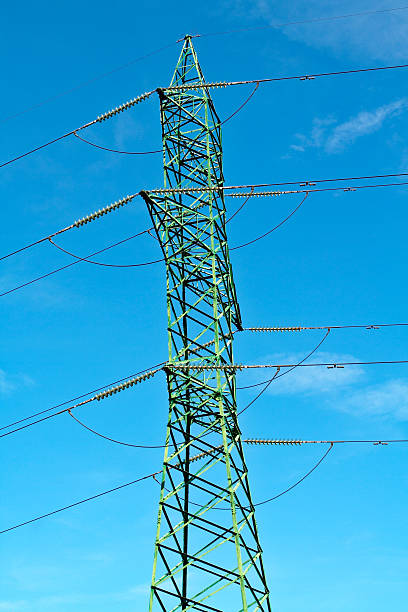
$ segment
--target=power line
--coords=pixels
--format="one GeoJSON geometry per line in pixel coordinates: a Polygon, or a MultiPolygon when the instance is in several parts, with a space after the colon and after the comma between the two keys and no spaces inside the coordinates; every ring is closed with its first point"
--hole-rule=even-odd
{"type": "MultiPolygon", "coordinates": [[[[365,180],[381,178],[387,178],[408,176],[408,172],[403,172],[399,173],[381,174],[374,175],[345,177],[327,178],[321,179],[295,180],[283,182],[279,182],[259,184],[255,185],[257,187],[282,186],[293,185],[308,186],[312,186],[317,183],[334,182],[346,181],[365,180]]],[[[254,187],[250,184],[245,185],[229,186],[220,187],[218,188],[228,190],[231,189],[244,189],[254,187]]]]}
{"type": "Polygon", "coordinates": [[[393,327],[408,326],[408,323],[386,323],[384,324],[356,324],[336,325],[314,326],[300,326],[278,327],[250,327],[244,328],[240,331],[261,332],[294,332],[310,330],[339,329],[358,329],[375,330],[386,327],[393,327]]]}
{"type": "MultiPolygon", "coordinates": [[[[295,365],[291,367],[283,373],[280,373],[280,367],[277,368],[275,373],[273,377],[266,382],[264,388],[237,414],[240,415],[243,413],[259,399],[268,388],[274,380],[283,376],[289,373],[295,369],[295,368],[300,366],[308,359],[318,350],[328,337],[330,333],[330,329],[327,329],[326,333],[323,337],[313,349],[295,365]]],[[[258,384],[256,385],[250,385],[242,387],[236,387],[239,389],[250,388],[254,386],[261,386],[258,384]]]]}
{"type": "Polygon", "coordinates": [[[408,443],[408,439],[376,439],[330,440],[312,440],[290,439],[260,439],[252,438],[243,440],[241,441],[249,445],[263,445],[286,446],[299,446],[307,444],[362,444],[385,445],[396,443],[408,443]]]}
{"type": "Polygon", "coordinates": [[[165,448],[165,445],[156,445],[136,444],[120,441],[111,437],[102,434],[91,428],[81,421],[75,416],[72,414],[71,409],[68,409],[68,413],[77,423],[90,432],[99,437],[108,441],[115,443],[119,445],[136,448],[151,449],[165,448]]]}
{"type": "Polygon", "coordinates": [[[269,503],[275,500],[289,492],[299,485],[315,471],[321,464],[326,458],[333,448],[333,444],[330,444],[329,448],[326,451],[316,464],[302,477],[292,485],[283,491],[276,495],[260,502],[253,504],[254,508],[255,507],[269,503]]]}
{"type": "MultiPolygon", "coordinates": [[[[85,503],[130,486],[160,474],[163,470],[159,470],[134,480],[115,487],[65,506],[4,529],[0,531],[0,535],[43,519],[85,503]]],[[[263,505],[277,499],[290,491],[296,487],[315,471],[324,460],[332,449],[336,443],[366,442],[384,444],[402,442],[408,442],[408,440],[379,440],[377,441],[365,440],[359,441],[301,441],[304,443],[326,443],[330,444],[329,448],[317,463],[300,479],[295,483],[280,493],[266,500],[253,504],[253,506],[263,505]]],[[[242,440],[249,444],[253,443],[252,440],[242,440]]],[[[272,443],[275,441],[269,441],[272,443]]]]}
{"type": "MultiPolygon", "coordinates": [[[[162,153],[162,149],[157,150],[145,151],[131,151],[119,150],[106,147],[99,145],[80,136],[74,131],[73,135],[85,143],[101,150],[114,153],[128,155],[144,155],[162,153]]],[[[220,122],[220,125],[223,125],[229,121],[235,116],[248,104],[258,88],[259,84],[256,84],[253,90],[241,105],[230,115],[227,118],[220,122]]]]}
{"type": "MultiPolygon", "coordinates": [[[[42,275],[4,292],[0,293],[0,297],[7,295],[41,280],[68,268],[81,262],[81,260],[79,259],[42,275]]],[[[92,257],[115,247],[135,238],[148,232],[148,229],[138,233],[114,243],[107,246],[99,250],[88,255],[88,258],[92,257]]]]}
{"type": "Polygon", "coordinates": [[[242,371],[248,369],[267,369],[303,367],[322,367],[324,366],[330,369],[356,365],[387,365],[404,364],[408,363],[408,360],[385,360],[383,361],[367,361],[314,363],[308,364],[304,363],[300,364],[233,364],[211,365],[198,365],[194,364],[184,365],[172,363],[167,363],[166,367],[173,370],[188,371],[186,370],[197,371],[214,371],[219,370],[230,371],[242,371]]]}
{"type": "MultiPolygon", "coordinates": [[[[294,194],[299,193],[309,193],[341,190],[346,192],[369,188],[377,188],[395,186],[406,186],[408,182],[392,182],[394,183],[352,186],[340,186],[315,189],[305,188],[307,189],[281,190],[253,191],[257,188],[265,186],[265,184],[239,185],[233,186],[224,186],[185,188],[157,188],[144,191],[152,194],[167,194],[171,193],[176,194],[223,192],[225,197],[231,197],[235,198],[240,197],[269,197],[294,194]],[[252,192],[245,192],[227,193],[232,189],[244,189],[249,187],[252,192]]],[[[384,177],[391,176],[408,176],[408,172],[392,175],[379,175],[384,177]]],[[[319,182],[347,180],[357,180],[356,179],[327,179],[319,182]]],[[[312,181],[306,181],[303,186],[313,186],[312,181]]],[[[280,183],[281,185],[286,184],[298,184],[297,183],[280,183]]]]}
{"type": "MultiPolygon", "coordinates": [[[[226,191],[234,189],[243,189],[250,188],[252,192],[245,194],[233,194],[229,197],[246,197],[246,202],[226,221],[227,223],[235,217],[245,205],[251,196],[252,197],[265,194],[253,191],[258,187],[300,184],[307,186],[311,186],[315,183],[341,181],[346,181],[404,176],[408,176],[408,173],[394,173],[392,174],[352,177],[346,177],[323,179],[318,179],[311,181],[295,181],[280,183],[267,183],[248,185],[218,186],[213,188],[175,189],[153,189],[148,191],[151,193],[190,193],[222,190],[226,191]]],[[[0,261],[41,243],[66,231],[87,223],[103,215],[124,205],[132,200],[142,192],[138,192],[127,196],[116,202],[77,221],[69,226],[22,247],[5,255],[0,257],[0,261]]],[[[398,182],[389,184],[369,185],[357,186],[353,188],[345,187],[336,187],[335,189],[340,190],[351,191],[357,189],[372,187],[380,187],[404,185],[408,184],[407,182],[398,182]]],[[[318,190],[305,189],[307,190],[279,191],[267,192],[267,195],[284,195],[298,193],[304,193],[308,194],[318,190]]],[[[154,228],[149,228],[142,233],[144,233],[154,228]]]]}
{"type": "MultiPolygon", "coordinates": [[[[111,382],[65,401],[38,412],[32,414],[28,416],[10,423],[7,425],[0,426],[0,431],[11,427],[53,410],[91,394],[96,393],[108,387],[116,385],[126,380],[140,375],[150,370],[156,369],[166,365],[167,362],[160,362],[145,369],[122,378],[111,382]]],[[[364,328],[368,330],[380,328],[408,326],[408,323],[383,323],[385,324],[363,325],[354,324],[344,325],[316,326],[314,327],[297,327],[293,328],[283,327],[284,328],[276,327],[253,327],[243,328],[242,331],[259,332],[279,331],[318,330],[325,330],[355,328],[364,328]]],[[[320,342],[314,347],[312,351],[297,364],[296,367],[315,353],[327,337],[327,333],[320,342]]],[[[249,388],[253,386],[248,387],[236,387],[239,389],[249,388]]],[[[287,371],[280,375],[288,374],[287,371]]]]}
{"type": "MultiPolygon", "coordinates": [[[[78,228],[91,222],[98,218],[103,216],[122,207],[132,201],[138,194],[128,195],[102,208],[87,215],[68,226],[40,239],[34,242],[28,244],[20,248],[0,257],[0,261],[1,261],[32,247],[40,244],[50,239],[74,228],[78,228]]],[[[149,230],[144,230],[143,233],[145,233],[149,230]]]]}
{"type": "Polygon", "coordinates": [[[1,434],[0,433],[0,438],[3,438],[44,421],[82,406],[94,401],[100,401],[104,399],[136,385],[154,376],[158,372],[162,370],[162,367],[144,373],[139,376],[126,380],[115,386],[99,393],[94,396],[76,404],[52,414],[40,418],[27,424],[19,426],[19,427],[1,434]]]}
{"type": "Polygon", "coordinates": [[[96,499],[108,494],[130,486],[153,477],[161,472],[162,470],[155,472],[126,483],[110,489],[89,497],[78,501],[63,507],[33,518],[0,531],[0,535],[18,528],[40,520],[49,517],[58,513],[85,503],[92,500],[96,499]]]}
{"type": "Polygon", "coordinates": [[[29,155],[51,145],[68,137],[74,135],[74,133],[87,128],[99,122],[102,122],[136,105],[150,97],[155,91],[155,90],[140,95],[135,98],[120,105],[114,109],[106,112],[95,119],[81,126],[45,143],[0,164],[0,168],[4,167],[29,155]]]}
{"type": "Polygon", "coordinates": [[[39,411],[28,416],[0,427],[0,431],[11,427],[26,421],[34,418],[38,416],[51,411],[67,404],[75,401],[93,393],[96,393],[105,389],[108,387],[115,386],[129,379],[134,378],[151,370],[159,368],[163,366],[167,362],[162,362],[155,365],[117,380],[113,381],[102,386],[91,390],[87,392],[60,403],[52,406],[46,409],[39,411]]]}
{"type": "Polygon", "coordinates": [[[337,76],[378,71],[390,70],[407,68],[408,64],[355,69],[299,75],[266,78],[258,79],[235,81],[213,82],[198,84],[187,84],[175,86],[158,88],[149,92],[147,92],[107,112],[93,120],[60,136],[0,164],[0,168],[10,164],[61,140],[73,135],[77,132],[87,128],[94,124],[105,120],[131,107],[148,98],[157,91],[168,91],[185,90],[205,88],[221,88],[229,86],[251,84],[262,84],[272,82],[295,80],[312,80],[319,77],[337,76]]]}
{"type": "Polygon", "coordinates": [[[192,90],[216,88],[223,88],[231,86],[251,84],[260,84],[284,81],[297,80],[306,81],[321,77],[339,76],[362,73],[408,68],[408,64],[402,64],[400,65],[392,65],[377,67],[350,69],[338,71],[304,74],[276,77],[272,77],[256,79],[229,81],[225,81],[198,83],[189,83],[161,88],[165,91],[192,90]]]}
{"type": "Polygon", "coordinates": [[[296,25],[303,25],[342,20],[358,17],[382,14],[390,13],[407,10],[408,6],[402,6],[404,7],[399,7],[384,9],[371,10],[353,13],[323,17],[316,17],[314,18],[291,21],[280,23],[274,23],[266,25],[232,29],[223,31],[218,31],[199,34],[195,35],[198,37],[209,37],[222,35],[226,35],[243,32],[256,31],[268,29],[279,28],[296,25]]]}
{"type": "Polygon", "coordinates": [[[81,137],[74,131],[73,135],[80,140],[85,143],[99,149],[110,152],[119,154],[134,155],[143,155],[161,153],[162,149],[158,150],[144,151],[134,152],[130,151],[118,150],[109,148],[99,145],[81,137]]]}
{"type": "MultiPolygon", "coordinates": [[[[145,262],[141,262],[133,264],[112,264],[94,261],[88,258],[84,258],[77,255],[69,251],[58,245],[49,237],[49,242],[55,247],[66,254],[80,261],[88,263],[105,267],[122,268],[126,268],[141,267],[165,261],[163,257],[159,259],[145,262]]],[[[150,232],[147,229],[146,232],[150,232]]]]}
{"type": "Polygon", "coordinates": [[[296,207],[280,222],[271,229],[259,236],[249,241],[233,247],[230,247],[229,251],[240,249],[250,245],[264,238],[272,233],[280,227],[290,219],[299,209],[305,201],[309,195],[308,192],[296,207]]]}
{"type": "Polygon", "coordinates": [[[88,85],[104,78],[131,66],[138,62],[160,53],[176,45],[178,43],[174,42],[158,48],[142,56],[133,59],[124,64],[105,72],[95,76],[55,95],[51,96],[36,104],[30,106],[16,113],[7,116],[0,121],[0,124],[9,120],[27,113],[34,109],[39,108],[54,100],[61,98],[88,85]]]}
{"type": "Polygon", "coordinates": [[[288,191],[266,191],[260,192],[252,191],[249,193],[242,192],[232,193],[224,193],[225,197],[231,197],[235,198],[240,197],[269,197],[301,193],[312,193],[325,192],[338,191],[351,192],[363,189],[392,187],[408,185],[408,182],[396,182],[394,183],[367,185],[358,185],[342,187],[329,187],[314,189],[286,190],[288,191]]]}
{"type": "MultiPolygon", "coordinates": [[[[85,87],[106,77],[125,69],[134,64],[171,48],[183,40],[183,38],[158,48],[146,54],[93,77],[59,93],[51,96],[16,113],[6,116],[0,123],[3,123],[9,120],[27,113],[34,109],[39,108],[53,101],[85,87]]],[[[295,25],[311,24],[315,23],[332,21],[370,15],[389,13],[406,10],[408,6],[394,8],[368,11],[341,15],[337,15],[330,17],[321,17],[288,22],[243,28],[234,29],[226,31],[211,32],[199,34],[193,36],[203,38],[213,36],[230,34],[242,32],[284,27],[295,25]]]]}

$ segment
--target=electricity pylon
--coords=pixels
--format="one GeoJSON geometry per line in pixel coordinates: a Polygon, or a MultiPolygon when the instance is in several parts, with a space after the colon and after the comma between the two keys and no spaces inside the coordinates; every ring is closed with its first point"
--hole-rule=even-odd
{"type": "Polygon", "coordinates": [[[191,39],[187,36],[169,89],[159,90],[164,158],[165,188],[160,192],[143,192],[166,262],[169,360],[166,370],[169,399],[169,411],[161,487],[149,611],[209,611],[232,612],[261,610],[271,612],[255,516],[237,418],[235,370],[209,367],[233,364],[233,333],[242,327],[228,250],[224,200],[222,190],[213,189],[223,185],[221,134],[220,121],[207,88],[199,85],[205,82],[191,39]],[[194,187],[208,189],[203,192],[175,192],[171,190],[194,187]],[[184,84],[198,84],[196,89],[171,89],[184,84]],[[205,366],[204,370],[188,369],[191,365],[205,366]]]}

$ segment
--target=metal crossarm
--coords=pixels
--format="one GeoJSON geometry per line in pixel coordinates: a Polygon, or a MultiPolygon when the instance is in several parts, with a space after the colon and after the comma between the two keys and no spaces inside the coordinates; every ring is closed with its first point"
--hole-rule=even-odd
{"type": "MultiPolygon", "coordinates": [[[[149,611],[181,612],[189,610],[226,612],[261,611],[270,612],[269,597],[262,560],[262,556],[237,417],[235,369],[190,370],[189,366],[216,366],[233,364],[233,333],[242,327],[228,250],[223,190],[211,189],[223,185],[221,134],[220,121],[207,88],[159,90],[164,154],[165,188],[205,187],[210,189],[199,192],[143,192],[166,262],[169,361],[166,370],[169,399],[169,412],[160,496],[149,611]]],[[[205,81],[190,36],[186,38],[170,87],[205,81]]]]}

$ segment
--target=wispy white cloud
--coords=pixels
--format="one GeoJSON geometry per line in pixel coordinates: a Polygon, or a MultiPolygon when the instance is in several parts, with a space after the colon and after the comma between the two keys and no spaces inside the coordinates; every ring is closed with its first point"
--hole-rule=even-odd
{"type": "MultiPolygon", "coordinates": [[[[293,395],[298,394],[311,395],[334,392],[344,389],[363,380],[365,375],[364,369],[360,366],[351,366],[343,368],[329,369],[323,366],[321,367],[300,367],[293,370],[288,374],[277,379],[270,385],[267,392],[274,395],[293,395]]],[[[354,355],[325,352],[321,351],[313,361],[321,363],[336,363],[354,361],[359,361],[354,355]]],[[[285,363],[294,364],[299,362],[305,356],[300,354],[275,354],[267,358],[273,363],[285,363]]]]}
{"type": "Polygon", "coordinates": [[[1,369],[0,370],[0,394],[7,394],[11,392],[15,387],[8,376],[7,376],[5,371],[1,369]]]}
{"type": "Polygon", "coordinates": [[[402,98],[369,111],[362,111],[342,123],[338,123],[333,117],[322,119],[317,118],[313,120],[312,127],[308,135],[304,135],[299,133],[295,135],[296,142],[290,146],[292,150],[303,152],[308,148],[322,148],[327,154],[339,153],[355,142],[359,138],[375,132],[382,128],[385,121],[400,114],[408,109],[408,98],[402,98]]]}
{"type": "Polygon", "coordinates": [[[344,397],[339,405],[341,410],[360,416],[367,416],[378,417],[400,421],[408,421],[408,380],[404,379],[394,379],[379,384],[368,386],[349,395],[344,397]]]}
{"type": "Polygon", "coordinates": [[[362,136],[373,133],[381,128],[385,120],[393,117],[408,109],[408,100],[404,98],[379,107],[373,111],[363,111],[359,113],[354,117],[347,121],[334,127],[327,139],[325,144],[325,148],[328,153],[334,153],[342,150],[362,136]]]}
{"type": "MultiPolygon", "coordinates": [[[[290,3],[283,3],[278,0],[225,0],[222,4],[223,11],[239,19],[245,18],[248,25],[277,24],[321,18],[320,22],[286,26],[278,29],[289,39],[301,42],[312,48],[326,49],[337,55],[371,59],[383,59],[387,61],[406,58],[408,51],[408,10],[376,14],[326,21],[322,18],[374,10],[372,4],[367,0],[356,7],[355,0],[343,0],[339,2],[324,3],[320,0],[294,0],[290,3]]],[[[393,8],[396,4],[391,0],[385,0],[380,9],[393,8]]]]}
{"type": "Polygon", "coordinates": [[[6,395],[11,393],[17,389],[21,387],[25,387],[33,385],[34,381],[28,376],[24,374],[18,374],[12,375],[0,368],[0,395],[6,395]]]}
{"type": "MultiPolygon", "coordinates": [[[[408,379],[392,379],[381,383],[367,384],[368,373],[363,366],[355,365],[342,368],[312,367],[300,367],[293,370],[286,375],[276,379],[268,388],[266,392],[271,395],[302,396],[313,397],[318,396],[324,407],[335,411],[348,413],[358,417],[367,417],[392,421],[408,421],[408,379]]],[[[356,357],[349,354],[325,352],[321,351],[312,362],[319,363],[336,363],[361,361],[356,357]]],[[[295,354],[278,354],[268,355],[265,360],[272,363],[282,363],[293,364],[298,363],[304,355],[295,354]]]]}

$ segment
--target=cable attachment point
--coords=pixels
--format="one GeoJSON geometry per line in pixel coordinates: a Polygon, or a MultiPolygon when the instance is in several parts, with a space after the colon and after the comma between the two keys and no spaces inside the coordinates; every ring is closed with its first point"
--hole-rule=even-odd
{"type": "Polygon", "coordinates": [[[152,95],[153,91],[151,91],[143,94],[127,102],[126,102],[119,106],[97,117],[97,122],[102,122],[109,118],[114,116],[134,106],[143,101],[152,95]]]}
{"type": "Polygon", "coordinates": [[[310,80],[314,80],[315,78],[314,76],[306,75],[305,75],[301,77],[300,78],[301,81],[310,80]]]}
{"type": "Polygon", "coordinates": [[[72,226],[79,227],[88,223],[106,214],[123,206],[135,198],[135,194],[133,195],[129,195],[97,211],[86,216],[79,220],[75,221],[76,222],[72,226]]]}
{"type": "Polygon", "coordinates": [[[327,369],[344,368],[344,365],[332,364],[327,366],[327,369]]]}

